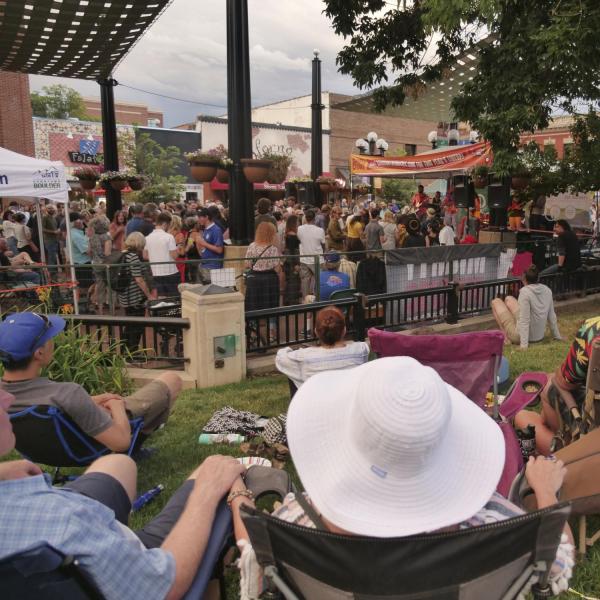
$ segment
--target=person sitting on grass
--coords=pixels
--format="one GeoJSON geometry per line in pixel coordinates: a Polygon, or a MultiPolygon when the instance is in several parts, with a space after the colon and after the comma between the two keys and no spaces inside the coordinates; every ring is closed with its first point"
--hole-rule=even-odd
{"type": "MultiPolygon", "coordinates": [[[[306,493],[288,494],[273,516],[299,526],[322,529],[340,535],[354,535],[387,538],[410,536],[427,532],[459,530],[501,521],[524,512],[495,491],[504,467],[505,451],[503,434],[492,418],[454,387],[444,382],[434,370],[409,357],[389,357],[376,360],[343,372],[332,371],[315,375],[300,388],[291,402],[287,416],[287,437],[292,459],[306,493]]],[[[262,584],[262,576],[240,514],[241,504],[254,505],[241,478],[237,478],[228,497],[232,507],[236,540],[241,551],[241,599],[257,598],[262,584]]],[[[540,509],[557,503],[557,493],[567,472],[561,460],[530,457],[525,474],[540,509]]],[[[571,531],[567,524],[549,576],[554,595],[567,589],[574,561],[571,531]]]]}
{"type": "MultiPolygon", "coordinates": [[[[211,456],[192,472],[158,515],[135,533],[127,527],[129,513],[136,494],[137,469],[134,460],[124,455],[113,454],[99,458],[77,479],[61,487],[53,487],[49,475],[43,473],[38,466],[26,460],[0,462],[0,560],[43,543],[51,546],[63,555],[76,557],[79,568],[98,590],[101,597],[110,600],[141,598],[145,600],[177,600],[186,593],[203,559],[218,504],[245,469],[235,458],[222,456],[211,456]]],[[[0,389],[0,458],[14,450],[15,438],[8,416],[9,408],[15,397],[0,389]]]]}
{"type": "Polygon", "coordinates": [[[504,300],[497,298],[492,300],[491,307],[495,320],[503,331],[507,341],[513,344],[519,344],[521,349],[527,349],[529,344],[538,342],[543,340],[547,321],[549,323],[554,339],[561,340],[557,319],[554,309],[552,291],[545,285],[539,282],[539,274],[536,265],[530,265],[523,274],[522,278],[523,286],[519,292],[518,301],[512,296],[507,296],[504,300]]]}
{"type": "Polygon", "coordinates": [[[8,315],[0,325],[0,361],[4,368],[0,388],[14,396],[13,411],[16,412],[35,405],[57,406],[81,428],[83,432],[116,453],[126,451],[131,443],[130,418],[141,417],[145,420],[140,436],[142,441],[167,420],[171,409],[183,384],[176,373],[166,372],[128,397],[108,392],[91,397],[80,384],[71,382],[53,381],[41,376],[41,371],[52,362],[54,351],[54,337],[62,332],[66,324],[64,319],[55,315],[42,315],[29,312],[8,315]]]}
{"type": "Polygon", "coordinates": [[[362,364],[368,360],[369,352],[369,346],[364,342],[354,342],[345,340],[346,331],[345,318],[341,310],[334,306],[329,306],[320,310],[316,315],[315,332],[321,345],[301,348],[295,350],[290,347],[280,349],[276,356],[276,368],[285,375],[299,388],[304,382],[317,373],[323,371],[346,369],[362,364]]]}
{"type": "Polygon", "coordinates": [[[542,409],[540,413],[526,410],[520,411],[515,417],[515,429],[524,429],[529,425],[535,426],[536,444],[537,451],[545,455],[549,454],[572,442],[574,434],[578,433],[579,423],[574,418],[574,410],[582,417],[586,396],[586,387],[587,375],[593,347],[600,345],[600,315],[585,321],[578,331],[565,359],[550,378],[541,395],[542,401],[542,409]]]}

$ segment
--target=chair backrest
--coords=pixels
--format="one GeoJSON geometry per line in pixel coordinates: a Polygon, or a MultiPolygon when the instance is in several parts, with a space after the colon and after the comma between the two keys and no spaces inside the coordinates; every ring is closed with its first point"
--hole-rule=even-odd
{"type": "Polygon", "coordinates": [[[461,391],[479,406],[484,406],[486,394],[493,384],[498,362],[502,355],[504,339],[503,333],[499,331],[486,331],[448,335],[407,335],[370,328],[368,334],[371,348],[379,357],[398,356],[410,356],[422,363],[435,369],[444,380],[461,391]]]}
{"type": "MultiPolygon", "coordinates": [[[[99,457],[111,452],[107,447],[101,444],[88,435],[68,416],[57,407],[45,405],[35,405],[9,414],[13,430],[15,434],[17,451],[32,461],[58,467],[84,466],[89,464],[99,457]]],[[[128,453],[132,453],[143,423],[143,418],[137,418],[130,421],[132,432],[132,440],[128,453]]]]}
{"type": "Polygon", "coordinates": [[[100,599],[101,596],[94,587],[83,575],[77,567],[77,562],[71,557],[66,557],[49,545],[42,543],[40,545],[21,553],[10,556],[0,560],[0,577],[3,600],[63,600],[67,598],[71,600],[79,600],[100,599]]]}
{"type": "Polygon", "coordinates": [[[316,598],[320,600],[377,599],[415,599],[464,600],[482,598],[488,600],[516,598],[536,568],[543,573],[543,583],[555,557],[564,524],[569,514],[569,503],[560,505],[500,522],[464,530],[399,538],[374,538],[339,535],[298,526],[243,507],[243,518],[259,563],[267,576],[275,574],[274,581],[281,580],[277,585],[280,589],[286,585],[293,591],[286,598],[316,598]]]}

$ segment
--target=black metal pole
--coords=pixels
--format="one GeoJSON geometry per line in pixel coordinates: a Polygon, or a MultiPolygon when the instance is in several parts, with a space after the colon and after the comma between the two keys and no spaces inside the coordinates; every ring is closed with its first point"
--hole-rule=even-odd
{"type": "Polygon", "coordinates": [[[229,223],[231,240],[234,245],[246,245],[254,238],[254,206],[252,185],[244,178],[241,162],[241,158],[252,158],[251,98],[250,85],[248,18],[247,0],[227,0],[227,71],[228,93],[228,153],[233,162],[229,180],[229,223]]]}
{"type": "Polygon", "coordinates": [[[312,102],[311,107],[312,111],[311,128],[311,179],[316,180],[323,172],[323,159],[322,136],[323,132],[322,123],[322,112],[324,107],[322,103],[321,86],[321,60],[318,58],[319,52],[315,50],[312,65],[312,102]]]}
{"type": "MultiPolygon", "coordinates": [[[[110,171],[119,171],[119,165],[116,122],[114,99],[114,87],[119,83],[110,77],[103,80],[97,80],[100,86],[101,96],[101,108],[103,139],[104,165],[105,170],[110,171]]],[[[109,185],[106,194],[107,204],[106,208],[108,218],[112,220],[114,213],[122,208],[121,192],[113,189],[109,185]]]]}

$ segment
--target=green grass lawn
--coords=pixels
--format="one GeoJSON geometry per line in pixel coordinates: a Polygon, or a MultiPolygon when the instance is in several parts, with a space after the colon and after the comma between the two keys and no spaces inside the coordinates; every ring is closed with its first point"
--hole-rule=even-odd
{"type": "MultiPolygon", "coordinates": [[[[155,501],[133,516],[131,526],[137,528],[156,514],[187,475],[209,454],[216,453],[240,455],[239,448],[226,446],[203,446],[198,444],[198,437],[204,425],[217,408],[228,406],[269,416],[273,416],[285,411],[289,402],[289,393],[286,379],[281,376],[270,376],[251,379],[239,384],[223,386],[206,390],[185,391],[180,397],[165,428],[154,435],[147,445],[158,448],[159,452],[140,464],[138,489],[142,491],[161,483],[165,486],[165,490],[155,501]]],[[[577,329],[585,318],[591,315],[590,310],[584,312],[563,312],[559,315],[560,329],[565,341],[553,341],[534,345],[524,352],[512,346],[506,346],[505,353],[510,362],[512,376],[528,370],[552,371],[561,363],[577,329]]],[[[600,543],[588,553],[588,558],[577,567],[571,586],[581,592],[596,597],[600,596],[600,543]]],[[[228,598],[237,598],[235,579],[232,575],[229,580],[228,598]]],[[[563,598],[578,598],[571,594],[564,594],[563,598]]]]}

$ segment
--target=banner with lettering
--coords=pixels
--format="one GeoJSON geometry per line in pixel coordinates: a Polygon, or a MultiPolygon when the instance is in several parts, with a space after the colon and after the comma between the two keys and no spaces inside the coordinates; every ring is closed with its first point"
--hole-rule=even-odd
{"type": "Polygon", "coordinates": [[[434,176],[459,171],[467,171],[477,166],[484,165],[491,166],[492,162],[491,145],[485,141],[481,143],[448,147],[412,156],[395,157],[391,156],[373,156],[352,154],[350,160],[352,174],[358,176],[424,176],[428,174],[434,176]]]}

